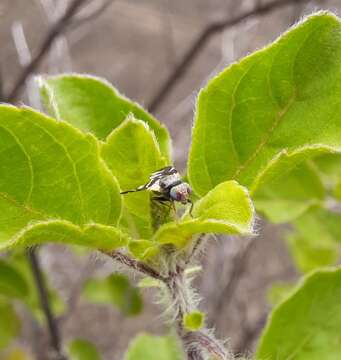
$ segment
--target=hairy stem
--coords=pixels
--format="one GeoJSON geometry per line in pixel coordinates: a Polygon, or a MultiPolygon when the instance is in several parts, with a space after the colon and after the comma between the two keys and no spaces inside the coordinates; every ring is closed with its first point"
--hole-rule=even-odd
{"type": "Polygon", "coordinates": [[[191,291],[189,281],[186,281],[183,268],[176,267],[176,271],[170,273],[165,282],[165,284],[169,291],[172,302],[174,316],[177,332],[184,346],[188,360],[203,360],[205,355],[205,354],[212,355],[221,360],[227,360],[230,358],[227,351],[214,336],[212,333],[204,329],[199,331],[187,331],[183,325],[183,319],[184,315],[195,310],[196,306],[196,302],[191,291]]]}
{"type": "Polygon", "coordinates": [[[166,278],[161,275],[161,274],[151,267],[143,262],[132,258],[127,255],[122,253],[118,251],[101,251],[105,254],[109,256],[116,261],[121,263],[129,268],[134,270],[140,273],[161,281],[164,282],[166,281],[166,278]]]}
{"type": "Polygon", "coordinates": [[[206,355],[213,355],[220,360],[227,360],[231,358],[228,351],[224,347],[214,336],[212,332],[204,329],[197,331],[187,331],[183,325],[183,319],[185,314],[190,313],[196,309],[197,302],[190,286],[190,280],[186,279],[184,268],[175,263],[170,260],[168,266],[169,271],[166,276],[163,275],[155,269],[143,262],[132,258],[118,251],[101,251],[105,254],[109,256],[116,261],[143,275],[151,277],[160,281],[164,284],[168,291],[171,302],[173,319],[177,333],[181,340],[184,346],[188,360],[204,360],[206,355]]]}

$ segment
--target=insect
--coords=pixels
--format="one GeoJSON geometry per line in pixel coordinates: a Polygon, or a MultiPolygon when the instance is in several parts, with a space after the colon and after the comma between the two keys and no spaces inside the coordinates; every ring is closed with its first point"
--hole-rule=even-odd
{"type": "Polygon", "coordinates": [[[124,194],[146,190],[151,190],[156,194],[152,199],[165,203],[170,202],[175,210],[174,202],[181,202],[182,204],[186,204],[190,203],[191,205],[189,213],[192,216],[193,203],[190,197],[192,190],[188,183],[184,182],[181,177],[177,170],[172,166],[168,166],[158,170],[151,174],[149,182],[145,184],[140,186],[133,190],[129,190],[121,192],[121,194],[124,194]]]}

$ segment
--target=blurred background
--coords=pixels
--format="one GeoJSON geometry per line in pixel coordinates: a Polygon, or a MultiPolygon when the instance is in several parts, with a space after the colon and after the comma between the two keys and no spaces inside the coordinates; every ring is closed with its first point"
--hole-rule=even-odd
{"type": "MultiPolygon", "coordinates": [[[[0,99],[40,107],[34,75],[41,73],[56,74],[66,72],[88,73],[105,78],[124,94],[147,108],[169,128],[173,140],[174,162],[179,170],[185,172],[197,93],[207,80],[233,62],[276,39],[279,35],[303,16],[319,9],[328,9],[336,13],[341,9],[341,1],[335,0],[316,1],[250,0],[95,0],[79,1],[75,13],[66,21],[59,22],[74,0],[0,0],[0,99]]],[[[219,237],[211,239],[202,258],[203,268],[196,281],[196,285],[203,299],[201,306],[207,313],[207,324],[214,326],[218,337],[228,338],[235,353],[252,353],[257,337],[265,322],[269,307],[266,296],[268,287],[275,281],[293,281],[299,276],[291,262],[286,245],[280,236],[287,230],[258,220],[259,235],[252,239],[219,237]]],[[[59,296],[65,310],[58,322],[61,338],[64,343],[75,337],[87,339],[96,344],[105,360],[120,360],[132,337],[141,330],[159,334],[166,332],[160,317],[162,310],[153,300],[153,290],[142,291],[144,302],[143,312],[135,316],[124,316],[117,307],[103,304],[91,304],[81,294],[83,285],[89,278],[106,276],[114,270],[112,262],[97,254],[81,253],[62,246],[48,245],[39,250],[39,259],[51,286],[59,296]]],[[[49,359],[49,333],[22,308],[20,312],[24,320],[19,343],[30,352],[33,359],[49,359]]]]}

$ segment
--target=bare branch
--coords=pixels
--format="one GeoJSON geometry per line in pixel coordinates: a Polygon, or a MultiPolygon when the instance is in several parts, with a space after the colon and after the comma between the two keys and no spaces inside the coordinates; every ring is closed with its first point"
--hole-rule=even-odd
{"type": "MultiPolygon", "coordinates": [[[[68,71],[70,72],[72,69],[72,63],[67,39],[64,33],[59,34],[54,43],[51,47],[48,53],[48,73],[56,73],[68,71]]],[[[50,27],[63,15],[65,11],[67,6],[68,0],[60,0],[57,2],[53,0],[36,0],[38,4],[43,10],[43,18],[47,20],[48,27],[50,27]]],[[[70,23],[72,24],[74,20],[70,23]]]]}
{"type": "Polygon", "coordinates": [[[220,33],[228,28],[232,27],[249,18],[256,16],[262,16],[270,12],[292,4],[308,2],[310,0],[275,0],[263,5],[259,6],[252,10],[244,13],[235,17],[226,19],[222,21],[218,21],[208,25],[199,35],[192,45],[187,51],[180,62],[171,73],[147,107],[151,112],[155,112],[160,107],[171,91],[188,69],[191,64],[198,56],[210,39],[215,35],[220,33]]]}
{"type": "MultiPolygon", "coordinates": [[[[15,45],[20,65],[24,68],[26,66],[32,61],[31,53],[27,43],[25,33],[21,22],[13,22],[11,29],[12,33],[13,40],[15,45]]],[[[27,90],[28,101],[30,105],[35,108],[39,109],[41,105],[40,98],[39,94],[37,90],[34,82],[30,74],[25,81],[25,85],[27,90]]]]}
{"type": "Polygon", "coordinates": [[[27,79],[35,70],[38,67],[45,56],[58,36],[65,31],[70,23],[77,12],[86,1],[87,0],[74,0],[69,6],[66,11],[64,15],[54,24],[48,32],[39,49],[37,53],[27,65],[23,69],[18,78],[15,82],[13,88],[9,93],[5,100],[8,102],[13,102],[16,98],[24,85],[27,79]]]}
{"type": "MultiPolygon", "coordinates": [[[[84,8],[85,15],[80,15],[74,18],[72,22],[69,26],[69,28],[73,29],[80,26],[93,20],[105,12],[111,5],[115,0],[103,0],[102,3],[94,8],[92,8],[93,4],[92,3],[87,7],[90,9],[84,8]]],[[[93,3],[96,4],[95,0],[93,3]]]]}
{"type": "Polygon", "coordinates": [[[55,353],[55,360],[67,360],[67,358],[63,355],[62,351],[61,340],[57,323],[54,318],[49,302],[47,290],[44,283],[43,275],[41,269],[37,252],[37,247],[27,250],[27,255],[30,262],[31,267],[35,284],[37,288],[42,309],[45,316],[49,332],[50,340],[50,344],[55,353]]]}

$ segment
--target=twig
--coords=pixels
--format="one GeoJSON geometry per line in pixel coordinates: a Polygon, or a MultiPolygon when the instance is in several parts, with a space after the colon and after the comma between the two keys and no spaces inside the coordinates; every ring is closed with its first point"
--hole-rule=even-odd
{"type": "Polygon", "coordinates": [[[151,112],[155,112],[161,105],[174,87],[182,77],[210,39],[215,35],[251,17],[258,16],[262,16],[274,10],[293,4],[308,2],[309,0],[276,0],[260,6],[252,10],[240,15],[220,21],[215,22],[207,26],[200,34],[185,54],[182,59],[165,81],[157,93],[152,99],[147,107],[151,112]]]}
{"type": "Polygon", "coordinates": [[[54,24],[48,32],[39,49],[36,55],[35,55],[27,66],[24,67],[18,78],[15,82],[13,88],[9,93],[5,100],[8,102],[13,102],[17,97],[20,91],[24,85],[27,79],[35,70],[39,65],[49,50],[56,39],[60,34],[64,32],[70,23],[73,17],[81,7],[87,0],[74,0],[69,6],[66,11],[64,15],[54,24]]]}
{"type": "Polygon", "coordinates": [[[176,266],[174,272],[170,272],[165,280],[165,284],[169,291],[173,303],[174,313],[174,320],[176,324],[176,329],[179,337],[182,341],[188,358],[190,360],[204,360],[204,352],[214,356],[218,360],[227,360],[229,357],[228,351],[220,343],[213,334],[205,330],[195,331],[188,331],[184,328],[183,323],[184,315],[189,313],[194,310],[196,304],[191,297],[191,293],[185,279],[184,272],[184,267],[176,266]]]}
{"type": "MultiPolygon", "coordinates": [[[[65,30],[63,35],[61,32],[54,42],[47,54],[48,58],[48,73],[71,72],[72,70],[72,63],[68,45],[68,41],[65,35],[65,30]]],[[[53,0],[35,0],[40,8],[42,9],[42,16],[46,21],[49,29],[64,13],[67,6],[68,0],[61,0],[57,1],[53,0]]],[[[74,16],[72,23],[74,22],[75,17],[74,16]]],[[[37,91],[37,92],[39,96],[39,91],[37,91]]]]}
{"type": "Polygon", "coordinates": [[[72,22],[69,27],[73,29],[80,26],[93,20],[103,13],[104,13],[115,0],[103,0],[102,4],[98,6],[98,7],[91,11],[90,10],[88,14],[81,16],[77,16],[72,22]]]}
{"type": "Polygon", "coordinates": [[[38,292],[41,305],[47,324],[49,332],[51,349],[55,350],[56,360],[64,360],[68,359],[62,354],[61,340],[57,323],[54,318],[50,306],[49,302],[48,295],[44,282],[43,276],[40,265],[36,247],[27,250],[27,255],[30,261],[33,276],[38,292]]]}
{"type": "Polygon", "coordinates": [[[167,278],[163,276],[158,272],[154,269],[148,265],[138,260],[131,258],[128,256],[118,251],[101,251],[105,254],[109,256],[115,260],[128,267],[135,270],[141,274],[146,275],[155,279],[165,282],[167,281],[167,278]]]}

